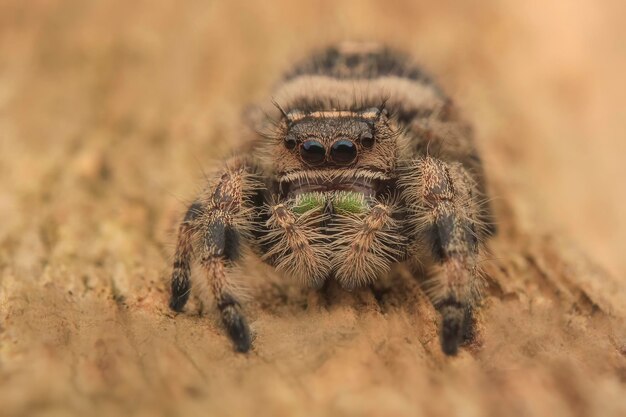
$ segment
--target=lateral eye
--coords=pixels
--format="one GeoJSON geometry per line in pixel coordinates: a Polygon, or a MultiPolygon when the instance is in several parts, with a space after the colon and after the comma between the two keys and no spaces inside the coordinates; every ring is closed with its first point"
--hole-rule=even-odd
{"type": "Polygon", "coordinates": [[[292,150],[296,147],[297,143],[296,139],[295,139],[291,136],[286,136],[284,141],[284,145],[288,150],[292,150]]]}
{"type": "Polygon", "coordinates": [[[300,154],[303,160],[308,163],[313,165],[318,164],[324,161],[326,156],[326,150],[324,146],[319,141],[313,140],[305,140],[300,147],[300,154]]]}
{"type": "Polygon", "coordinates": [[[361,145],[366,148],[372,148],[375,142],[373,134],[370,132],[365,132],[361,134],[360,139],[361,145]]]}

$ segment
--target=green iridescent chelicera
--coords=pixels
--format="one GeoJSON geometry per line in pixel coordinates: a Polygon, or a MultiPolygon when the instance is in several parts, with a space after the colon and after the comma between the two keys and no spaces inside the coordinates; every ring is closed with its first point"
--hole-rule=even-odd
{"type": "Polygon", "coordinates": [[[318,210],[322,211],[325,205],[326,197],[321,193],[304,193],[297,196],[294,206],[292,207],[292,211],[297,214],[303,214],[310,211],[314,210],[318,210]]]}
{"type": "Polygon", "coordinates": [[[333,207],[336,212],[342,214],[360,214],[367,211],[368,207],[363,194],[357,192],[347,191],[342,191],[335,194],[333,200],[333,207]]]}
{"type": "Polygon", "coordinates": [[[360,214],[365,212],[369,209],[363,194],[357,192],[347,191],[340,191],[332,194],[318,193],[304,193],[297,196],[295,203],[292,208],[292,211],[297,214],[302,214],[316,210],[323,211],[326,204],[327,199],[331,198],[334,211],[340,214],[360,214]]]}

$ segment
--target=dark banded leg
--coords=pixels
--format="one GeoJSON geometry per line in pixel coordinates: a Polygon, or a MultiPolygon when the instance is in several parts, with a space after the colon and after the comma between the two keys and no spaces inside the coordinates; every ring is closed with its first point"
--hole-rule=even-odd
{"type": "Polygon", "coordinates": [[[191,287],[190,277],[193,252],[193,242],[194,224],[202,212],[202,205],[195,201],[188,209],[183,221],[179,228],[178,239],[175,252],[171,280],[171,296],[169,304],[170,308],[178,313],[182,311],[189,298],[191,287]]]}
{"type": "Polygon", "coordinates": [[[413,172],[401,181],[404,195],[409,203],[413,226],[419,241],[426,241],[428,246],[420,247],[414,252],[433,261],[430,270],[431,276],[426,289],[441,315],[441,345],[444,352],[449,355],[456,354],[459,346],[467,335],[471,334],[472,310],[479,296],[479,282],[477,263],[479,248],[479,204],[476,199],[477,192],[471,178],[460,164],[450,164],[428,157],[417,161],[409,172],[413,172]]]}
{"type": "Polygon", "coordinates": [[[255,189],[254,183],[242,164],[230,163],[220,177],[218,182],[191,206],[180,228],[172,276],[172,294],[170,305],[173,310],[180,311],[189,297],[190,283],[190,264],[193,254],[197,257],[212,291],[224,325],[238,352],[247,352],[251,346],[251,340],[249,328],[231,284],[231,271],[240,254],[241,227],[246,221],[244,204],[245,196],[251,194],[255,189]]]}
{"type": "Polygon", "coordinates": [[[230,284],[229,273],[233,263],[239,259],[240,253],[240,234],[236,224],[237,215],[242,213],[246,173],[241,169],[229,171],[224,173],[209,200],[209,206],[204,223],[201,264],[207,279],[211,286],[214,297],[225,327],[229,336],[233,342],[237,351],[246,352],[251,348],[251,340],[249,328],[239,303],[230,284]]]}
{"type": "Polygon", "coordinates": [[[230,338],[233,342],[236,350],[240,352],[247,352],[251,346],[250,330],[240,304],[238,301],[228,289],[228,283],[225,262],[218,257],[212,256],[202,262],[203,269],[211,285],[218,309],[219,309],[223,324],[230,338]]]}

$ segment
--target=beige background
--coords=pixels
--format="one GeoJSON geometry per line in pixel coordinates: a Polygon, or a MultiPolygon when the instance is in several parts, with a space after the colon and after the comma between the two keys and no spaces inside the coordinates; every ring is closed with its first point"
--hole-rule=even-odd
{"type": "Polygon", "coordinates": [[[3,0],[0,9],[0,415],[178,415],[242,415],[484,415],[623,415],[626,411],[626,337],[624,291],[626,287],[626,223],[623,216],[626,143],[626,28],[626,3],[619,1],[345,1],[35,1],[3,0]],[[199,316],[197,303],[177,318],[166,309],[166,283],[176,224],[186,203],[202,185],[202,176],[237,145],[240,113],[250,101],[269,100],[269,91],[282,70],[313,47],[341,39],[383,40],[410,52],[431,71],[473,122],[485,161],[501,231],[485,263],[489,293],[480,317],[480,337],[456,359],[444,358],[438,350],[436,315],[413,280],[401,268],[386,285],[388,292],[378,301],[369,290],[349,294],[336,290],[324,296],[303,290],[253,262],[242,278],[249,289],[248,311],[257,340],[250,356],[234,355],[209,305],[199,316]]]}

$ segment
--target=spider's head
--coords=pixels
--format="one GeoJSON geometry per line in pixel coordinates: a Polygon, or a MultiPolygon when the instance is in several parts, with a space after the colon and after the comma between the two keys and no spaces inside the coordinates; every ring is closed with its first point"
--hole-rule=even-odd
{"type": "Polygon", "coordinates": [[[387,112],[378,108],[370,108],[362,110],[336,111],[310,111],[292,110],[284,115],[282,133],[275,144],[273,160],[280,182],[298,190],[305,187],[322,191],[336,189],[349,189],[351,185],[388,179],[395,166],[396,150],[395,136],[390,126],[387,112]]]}

